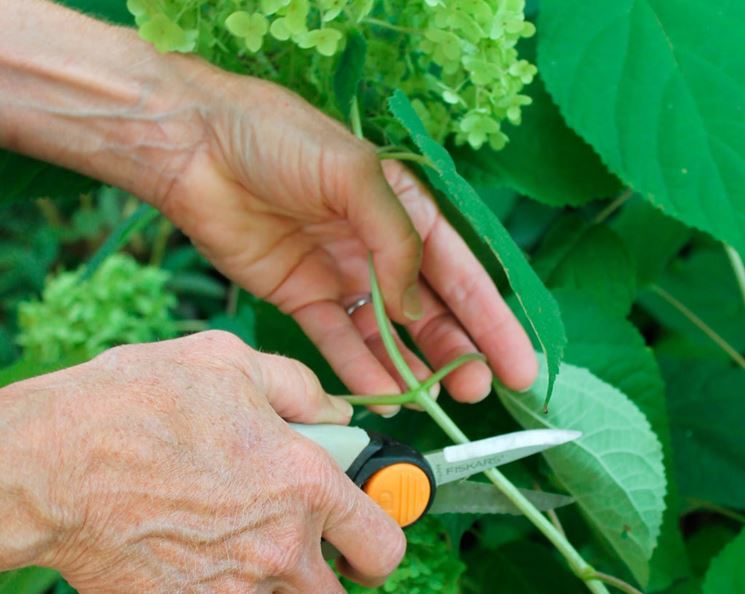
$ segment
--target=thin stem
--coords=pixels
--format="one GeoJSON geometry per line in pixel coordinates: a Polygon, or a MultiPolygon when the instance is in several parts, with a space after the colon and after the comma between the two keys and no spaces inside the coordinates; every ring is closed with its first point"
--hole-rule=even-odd
{"type": "Polygon", "coordinates": [[[727,354],[741,367],[745,370],[745,358],[712,328],[693,312],[669,293],[657,285],[651,285],[651,289],[676,309],[705,334],[720,348],[727,354]]]}
{"type": "Polygon", "coordinates": [[[226,314],[232,317],[237,314],[238,303],[240,292],[240,286],[236,283],[232,282],[230,285],[228,292],[226,304],[226,314]]]}
{"type": "Polygon", "coordinates": [[[590,577],[601,581],[610,585],[627,594],[643,594],[642,592],[623,580],[614,576],[600,572],[595,571],[590,577]]]}
{"type": "Polygon", "coordinates": [[[708,502],[699,500],[690,500],[697,509],[713,512],[745,525],[745,514],[708,502]]]}
{"type": "Polygon", "coordinates": [[[203,331],[209,329],[209,324],[207,321],[194,319],[195,320],[176,320],[175,325],[177,331],[182,332],[198,332],[203,331]]]}
{"type": "Polygon", "coordinates": [[[467,363],[475,361],[486,362],[486,357],[480,353],[469,353],[459,357],[448,363],[434,373],[421,384],[421,388],[428,392],[431,387],[439,382],[445,377],[454,371],[459,367],[467,363]]]}
{"type": "Polygon", "coordinates": [[[407,391],[402,394],[378,395],[343,395],[338,397],[345,400],[354,406],[398,405],[414,403],[415,399],[413,391],[407,391]]]}
{"type": "Polygon", "coordinates": [[[389,322],[385,312],[383,299],[375,272],[371,254],[369,257],[369,265],[371,288],[371,292],[375,316],[381,337],[383,343],[387,353],[402,378],[411,391],[420,389],[420,383],[406,363],[397,346],[391,330],[389,322]]]}
{"type": "Polygon", "coordinates": [[[633,193],[632,188],[627,188],[624,192],[610,203],[607,207],[597,214],[593,222],[596,224],[600,223],[604,221],[627,201],[632,197],[633,193]]]}
{"type": "MultiPolygon", "coordinates": [[[[575,574],[583,578],[594,571],[569,542],[533,504],[500,472],[495,467],[484,472],[490,480],[544,535],[566,559],[575,574]]],[[[460,444],[470,442],[468,438],[447,414],[429,395],[422,391],[418,391],[416,401],[432,418],[454,442],[460,444]]],[[[589,589],[596,594],[607,594],[607,589],[597,580],[585,581],[589,589]]]]}
{"type": "Polygon", "coordinates": [[[743,303],[745,303],[745,266],[738,252],[732,247],[725,244],[724,248],[729,259],[742,296],[743,303]]]}
{"type": "Polygon", "coordinates": [[[359,103],[356,96],[352,98],[352,103],[350,113],[350,122],[352,130],[356,137],[362,139],[364,138],[359,107],[359,103]]]}
{"type": "MultiPolygon", "coordinates": [[[[371,257],[369,263],[371,291],[377,325],[387,352],[402,377],[406,382],[414,396],[414,403],[419,405],[455,443],[462,444],[470,441],[460,428],[420,384],[404,360],[395,342],[385,313],[384,306],[371,257]]],[[[602,582],[587,577],[594,573],[594,569],[585,561],[569,542],[529,500],[505,477],[495,467],[484,473],[491,481],[554,545],[565,558],[576,575],[584,580],[589,590],[595,594],[609,594],[602,582]]],[[[468,356],[452,362],[467,362],[468,356]]]]}
{"type": "Polygon", "coordinates": [[[378,19],[370,17],[363,19],[365,23],[383,28],[402,33],[415,34],[419,34],[423,32],[422,30],[418,29],[411,28],[398,26],[383,20],[378,19]]]}
{"type": "Polygon", "coordinates": [[[434,163],[427,157],[413,152],[404,151],[400,152],[387,152],[383,151],[378,153],[381,160],[388,159],[393,159],[401,161],[406,161],[415,162],[429,167],[437,171],[439,170],[434,163]]]}
{"type": "Polygon", "coordinates": [[[162,263],[171,233],[173,229],[172,223],[167,218],[162,218],[159,225],[157,233],[151,253],[150,262],[151,266],[158,266],[162,263]]]}

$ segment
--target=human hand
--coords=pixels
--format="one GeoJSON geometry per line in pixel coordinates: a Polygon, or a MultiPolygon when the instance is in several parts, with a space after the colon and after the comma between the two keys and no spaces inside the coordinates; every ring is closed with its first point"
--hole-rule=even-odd
{"type": "MultiPolygon", "coordinates": [[[[37,438],[39,447],[25,449],[44,453],[45,472],[28,472],[40,454],[23,453],[25,499],[16,518],[18,525],[43,525],[49,533],[32,557],[16,561],[56,567],[81,594],[148,592],[275,593],[344,592],[320,551],[321,535],[345,555],[338,568],[349,577],[366,584],[378,584],[396,567],[406,546],[403,534],[390,517],[354,485],[322,449],[289,428],[279,415],[296,422],[347,422],[351,411],[324,393],[314,375],[300,363],[277,356],[257,353],[228,333],[209,332],[171,341],[116,348],[86,364],[8,387],[0,399],[0,422],[11,417],[14,442],[37,438]],[[30,402],[34,412],[25,422],[6,411],[24,404],[30,402]]],[[[28,540],[14,535],[12,513],[9,530],[3,529],[14,545],[28,540]]]]}
{"type": "MultiPolygon", "coordinates": [[[[394,393],[405,386],[385,353],[370,306],[359,309],[350,319],[344,307],[369,290],[367,255],[372,252],[387,308],[393,319],[405,325],[427,360],[437,368],[461,355],[481,350],[506,386],[524,390],[534,381],[538,367],[530,341],[474,255],[439,211],[427,189],[398,161],[379,162],[373,145],[355,138],[350,132],[290,92],[272,84],[207,69],[198,87],[212,90],[202,100],[205,133],[189,162],[156,203],[223,273],[253,293],[272,302],[296,319],[350,389],[358,393],[394,393]]],[[[491,373],[483,363],[475,362],[463,366],[444,381],[454,398],[473,403],[489,393],[491,373]]],[[[408,348],[399,345],[416,375],[423,380],[431,372],[408,348]]]]}
{"type": "MultiPolygon", "coordinates": [[[[363,307],[350,318],[344,308],[369,290],[367,254],[372,251],[388,313],[408,329],[427,360],[436,368],[462,354],[481,350],[503,383],[516,390],[528,387],[537,375],[537,363],[530,342],[478,261],[439,211],[425,187],[398,162],[379,163],[375,149],[295,95],[277,85],[224,72],[192,56],[159,54],[132,31],[88,19],[53,3],[36,0],[10,0],[0,31],[0,145],[60,163],[128,190],[157,206],[184,230],[221,271],[247,289],[293,315],[351,390],[360,393],[395,393],[403,385],[386,356],[369,307],[363,307]]],[[[452,396],[462,401],[477,401],[490,390],[490,372],[484,364],[472,361],[444,380],[452,396]]],[[[407,349],[401,349],[417,377],[424,378],[430,371],[407,349]]]]}

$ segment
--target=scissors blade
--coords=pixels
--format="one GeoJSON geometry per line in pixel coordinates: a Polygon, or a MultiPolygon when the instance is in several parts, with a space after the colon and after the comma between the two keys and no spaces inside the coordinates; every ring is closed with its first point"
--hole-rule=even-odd
{"type": "MultiPolygon", "coordinates": [[[[455,513],[496,514],[505,514],[520,515],[521,513],[494,485],[469,481],[458,483],[451,483],[438,488],[434,501],[428,513],[436,514],[455,513]]],[[[545,492],[520,489],[521,493],[540,511],[546,511],[565,506],[574,502],[573,498],[568,496],[545,492]]]]}
{"type": "Polygon", "coordinates": [[[582,434],[578,431],[555,429],[534,429],[500,435],[464,444],[447,447],[424,455],[433,470],[436,484],[439,485],[463,479],[482,471],[508,463],[579,438],[582,434]]]}

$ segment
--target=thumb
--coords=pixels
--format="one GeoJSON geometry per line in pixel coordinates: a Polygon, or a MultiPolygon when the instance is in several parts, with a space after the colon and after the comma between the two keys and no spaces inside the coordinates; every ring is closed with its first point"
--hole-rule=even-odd
{"type": "Polygon", "coordinates": [[[307,366],[296,360],[274,354],[258,353],[258,366],[260,370],[260,384],[270,404],[277,414],[287,421],[309,424],[325,423],[346,424],[350,421],[353,411],[351,405],[343,399],[329,395],[323,389],[318,378],[307,366]]]}

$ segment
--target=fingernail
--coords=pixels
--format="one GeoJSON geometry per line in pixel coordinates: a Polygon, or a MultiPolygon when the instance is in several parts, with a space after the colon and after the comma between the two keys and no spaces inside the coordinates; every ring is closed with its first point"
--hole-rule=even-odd
{"type": "Polygon", "coordinates": [[[353,407],[350,403],[345,400],[341,398],[332,397],[331,400],[333,407],[338,411],[345,421],[347,421],[352,418],[353,412],[353,407]]]}
{"type": "Polygon", "coordinates": [[[405,290],[403,297],[403,307],[404,315],[409,319],[413,321],[419,320],[423,314],[423,308],[421,300],[419,288],[416,283],[405,290]]]}
{"type": "MultiPolygon", "coordinates": [[[[381,413],[381,416],[386,419],[391,418],[398,414],[400,412],[401,408],[400,406],[396,405],[397,406],[392,406],[388,412],[385,412],[381,413]]],[[[387,410],[390,407],[386,407],[387,410]]]]}

